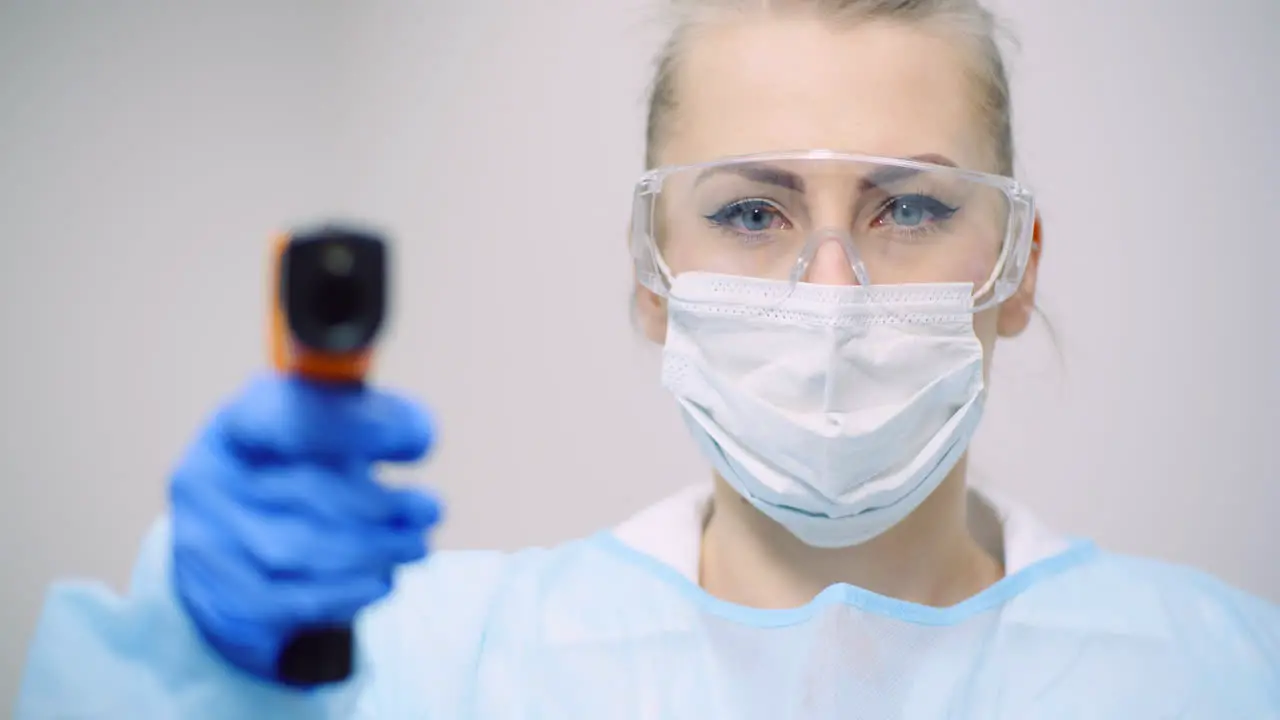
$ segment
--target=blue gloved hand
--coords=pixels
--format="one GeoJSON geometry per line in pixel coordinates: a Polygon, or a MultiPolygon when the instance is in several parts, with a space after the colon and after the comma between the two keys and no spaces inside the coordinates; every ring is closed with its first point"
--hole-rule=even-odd
{"type": "Polygon", "coordinates": [[[264,680],[281,681],[277,664],[285,644],[301,629],[317,626],[350,626],[358,611],[391,592],[394,567],[426,557],[426,533],[441,517],[439,502],[421,491],[382,487],[373,475],[373,462],[411,462],[425,456],[433,441],[427,415],[410,401],[377,390],[323,386],[299,379],[273,376],[260,379],[216,415],[173,475],[170,489],[173,538],[173,579],[179,600],[207,642],[230,663],[264,680]]]}

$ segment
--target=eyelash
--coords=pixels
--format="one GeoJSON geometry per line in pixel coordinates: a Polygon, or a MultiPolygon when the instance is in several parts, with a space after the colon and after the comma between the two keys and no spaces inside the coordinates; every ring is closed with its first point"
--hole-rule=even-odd
{"type": "MultiPolygon", "coordinates": [[[[953,217],[959,209],[930,196],[919,193],[904,193],[889,198],[879,205],[872,221],[874,227],[880,227],[889,223],[881,223],[881,219],[898,205],[907,201],[914,201],[925,205],[924,211],[931,215],[931,221],[919,226],[896,227],[895,232],[910,237],[917,237],[936,230],[939,223],[945,222],[953,217]]],[[[718,229],[728,233],[739,239],[762,240],[769,230],[754,231],[732,227],[733,219],[745,212],[762,210],[777,216],[785,225],[783,229],[789,229],[792,225],[775,202],[762,198],[746,198],[728,204],[704,218],[718,229]]]]}
{"type": "Polygon", "coordinates": [[[733,228],[731,224],[734,218],[745,212],[760,210],[770,213],[780,219],[784,225],[783,229],[788,229],[793,226],[778,206],[772,201],[762,198],[747,198],[732,202],[724,206],[719,210],[704,218],[718,229],[732,235],[738,239],[745,239],[749,242],[753,240],[763,240],[765,235],[773,228],[759,231],[733,228]]]}
{"type": "Polygon", "coordinates": [[[878,223],[887,213],[891,213],[896,206],[907,201],[914,201],[925,206],[923,210],[931,216],[931,221],[918,226],[895,226],[894,232],[914,238],[937,230],[939,225],[949,220],[958,212],[959,208],[951,206],[933,197],[920,193],[904,193],[890,198],[881,204],[873,218],[873,227],[879,227],[878,223]]]}

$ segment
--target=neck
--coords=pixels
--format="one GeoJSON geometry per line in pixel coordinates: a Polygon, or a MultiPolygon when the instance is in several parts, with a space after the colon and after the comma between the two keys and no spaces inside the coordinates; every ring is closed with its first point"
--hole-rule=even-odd
{"type": "Polygon", "coordinates": [[[702,588],[723,600],[757,608],[785,608],[802,606],[827,587],[841,582],[901,600],[939,607],[951,606],[981,591],[1003,577],[1002,563],[982,548],[969,529],[965,464],[962,460],[941,485],[908,517],[884,533],[858,546],[828,549],[809,547],[748,503],[720,478],[716,479],[711,515],[704,532],[700,569],[702,588]]]}

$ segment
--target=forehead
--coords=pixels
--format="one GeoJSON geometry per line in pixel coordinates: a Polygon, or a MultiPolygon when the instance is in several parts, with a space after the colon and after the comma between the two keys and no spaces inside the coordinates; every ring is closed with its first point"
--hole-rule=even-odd
{"type": "Polygon", "coordinates": [[[753,153],[819,148],[895,157],[942,154],[964,168],[984,169],[988,140],[978,120],[968,58],[958,43],[918,29],[882,22],[840,27],[810,19],[761,18],[713,24],[690,36],[676,82],[677,110],[670,120],[661,164],[694,163],[753,153]]]}

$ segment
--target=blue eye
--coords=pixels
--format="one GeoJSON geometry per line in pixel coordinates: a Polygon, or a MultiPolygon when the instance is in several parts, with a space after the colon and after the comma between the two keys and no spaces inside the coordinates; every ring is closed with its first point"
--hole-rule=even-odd
{"type": "Polygon", "coordinates": [[[929,196],[914,194],[894,197],[884,205],[874,224],[879,227],[887,224],[906,229],[917,229],[929,224],[948,220],[956,213],[957,209],[929,196]]]}
{"type": "Polygon", "coordinates": [[[725,206],[706,218],[711,222],[720,226],[727,226],[731,229],[750,234],[762,233],[769,230],[787,226],[786,220],[772,203],[762,200],[741,200],[725,206]]]}

